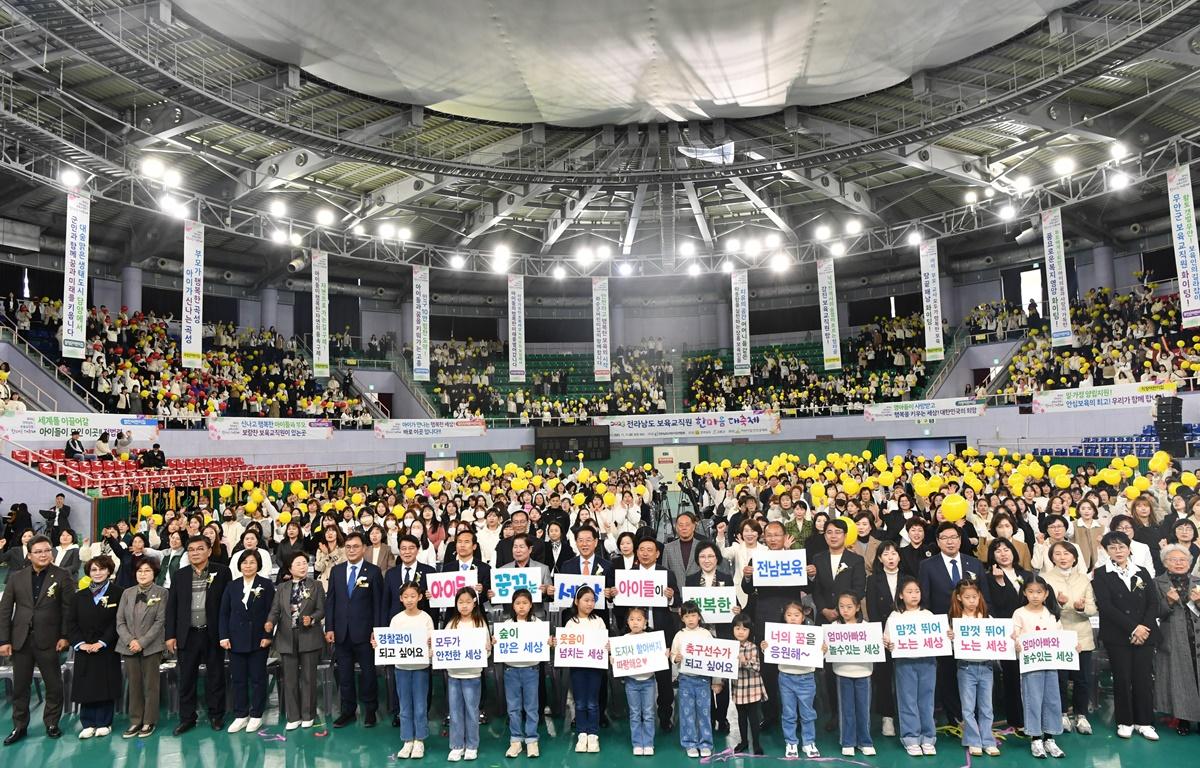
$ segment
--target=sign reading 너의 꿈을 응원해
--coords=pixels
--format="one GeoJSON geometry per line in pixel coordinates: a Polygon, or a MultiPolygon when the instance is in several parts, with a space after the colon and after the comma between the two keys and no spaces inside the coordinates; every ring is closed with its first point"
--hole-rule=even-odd
{"type": "Polygon", "coordinates": [[[824,666],[824,656],[822,652],[823,634],[821,627],[812,625],[777,623],[767,622],[764,629],[766,648],[763,655],[764,662],[771,664],[816,668],[824,666]]]}

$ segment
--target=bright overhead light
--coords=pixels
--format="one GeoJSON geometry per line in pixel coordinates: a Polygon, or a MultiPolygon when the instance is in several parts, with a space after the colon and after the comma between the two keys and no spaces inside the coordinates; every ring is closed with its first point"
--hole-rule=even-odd
{"type": "Polygon", "coordinates": [[[358,236],[363,236],[366,234],[366,230],[364,226],[360,225],[356,225],[353,229],[354,234],[358,236]]]}
{"type": "Polygon", "coordinates": [[[577,250],[575,256],[576,260],[581,266],[586,267],[591,266],[594,260],[594,254],[593,249],[587,246],[583,246],[577,250]]]}
{"type": "Polygon", "coordinates": [[[624,277],[630,276],[633,272],[633,267],[631,263],[627,262],[624,262],[619,265],[618,270],[619,274],[624,277]]]}
{"type": "Polygon", "coordinates": [[[503,243],[495,247],[491,261],[492,270],[498,273],[506,272],[509,266],[511,259],[511,251],[509,247],[503,243]]]}
{"type": "Polygon", "coordinates": [[[493,249],[493,253],[497,256],[502,257],[507,259],[511,257],[511,249],[506,244],[500,243],[493,249]]]}
{"type": "Polygon", "coordinates": [[[985,197],[989,199],[993,198],[995,194],[995,190],[991,187],[987,187],[984,191],[985,197]]]}
{"type": "Polygon", "coordinates": [[[968,190],[964,195],[964,201],[968,204],[974,204],[978,201],[978,197],[977,193],[973,190],[968,190]]]}
{"type": "Polygon", "coordinates": [[[143,159],[140,166],[142,174],[149,178],[156,179],[161,177],[166,169],[164,164],[159,158],[151,156],[143,159]]]}
{"type": "Polygon", "coordinates": [[[302,244],[303,238],[301,234],[294,231],[289,234],[289,240],[290,244],[294,247],[298,247],[302,244]]]}
{"type": "Polygon", "coordinates": [[[1111,190],[1120,190],[1125,189],[1128,185],[1130,180],[1128,176],[1121,172],[1115,172],[1108,177],[1108,185],[1111,190]]]}
{"type": "Polygon", "coordinates": [[[1015,211],[1012,205],[1006,204],[999,209],[999,215],[1002,220],[1012,220],[1015,216],[1015,211]]]}
{"type": "Polygon", "coordinates": [[[410,229],[406,227],[402,227],[397,230],[396,235],[399,240],[404,241],[409,241],[412,237],[412,233],[410,229]]]}
{"type": "Polygon", "coordinates": [[[276,229],[271,234],[272,241],[278,244],[287,243],[288,235],[284,230],[276,229]]]}
{"type": "Polygon", "coordinates": [[[814,231],[814,234],[817,240],[826,240],[830,238],[832,234],[831,228],[827,225],[822,224],[817,226],[814,231]]]}
{"type": "Polygon", "coordinates": [[[82,178],[79,172],[72,168],[65,168],[60,174],[60,180],[64,186],[72,189],[77,188],[82,184],[82,178]]]}
{"type": "Polygon", "coordinates": [[[777,233],[769,233],[765,238],[765,244],[768,249],[776,249],[781,243],[781,236],[777,233]]]}
{"type": "Polygon", "coordinates": [[[270,201],[269,206],[270,215],[276,218],[282,217],[286,214],[287,208],[285,201],[277,198],[270,201]]]}
{"type": "Polygon", "coordinates": [[[1031,187],[1031,180],[1026,176],[1019,176],[1011,180],[1012,186],[1018,194],[1025,192],[1031,187]]]}
{"type": "Polygon", "coordinates": [[[607,260],[611,255],[611,248],[606,244],[602,244],[596,247],[595,252],[597,259],[601,261],[607,260]]]}
{"type": "Polygon", "coordinates": [[[845,233],[848,235],[858,235],[862,230],[862,224],[860,220],[856,218],[848,219],[844,226],[845,233]]]}
{"type": "Polygon", "coordinates": [[[776,272],[783,272],[787,270],[789,266],[789,259],[784,253],[780,252],[772,256],[770,265],[772,270],[776,272]]]}
{"type": "Polygon", "coordinates": [[[756,239],[750,239],[745,244],[744,252],[747,257],[751,259],[756,259],[760,254],[762,250],[762,245],[760,241],[756,239]]]}
{"type": "Polygon", "coordinates": [[[727,259],[722,263],[721,268],[723,272],[728,273],[732,273],[734,270],[734,263],[730,260],[727,259]]]}
{"type": "Polygon", "coordinates": [[[566,275],[566,271],[564,267],[560,265],[556,265],[551,272],[555,280],[560,280],[564,279],[566,275]]]}
{"type": "Polygon", "coordinates": [[[461,270],[465,265],[465,258],[459,254],[453,254],[449,260],[450,267],[456,270],[461,270]]]}
{"type": "Polygon", "coordinates": [[[835,257],[839,257],[845,254],[846,248],[844,243],[840,241],[832,242],[829,247],[830,253],[835,257]]]}
{"type": "Polygon", "coordinates": [[[679,255],[684,258],[689,258],[695,254],[695,245],[693,241],[689,240],[684,240],[679,244],[678,251],[679,255]]]}
{"type": "Polygon", "coordinates": [[[182,175],[177,169],[171,168],[167,168],[163,174],[163,183],[165,187],[176,188],[182,185],[182,175]]]}
{"type": "Polygon", "coordinates": [[[1074,158],[1067,156],[1063,156],[1056,158],[1053,162],[1052,167],[1055,174],[1060,177],[1067,176],[1074,172],[1076,165],[1074,158]]]}
{"type": "Polygon", "coordinates": [[[701,269],[698,264],[693,262],[688,266],[687,271],[688,275],[692,277],[696,277],[700,275],[701,269]]]}
{"type": "Polygon", "coordinates": [[[396,229],[394,225],[390,223],[383,223],[378,228],[378,234],[383,239],[391,239],[395,237],[396,229]]]}
{"type": "Polygon", "coordinates": [[[317,210],[316,217],[317,224],[324,227],[330,226],[334,220],[334,215],[333,211],[327,208],[317,210]]]}
{"type": "Polygon", "coordinates": [[[164,212],[173,213],[179,204],[177,200],[172,196],[168,194],[164,194],[159,198],[160,209],[164,212]]]}
{"type": "Polygon", "coordinates": [[[921,241],[921,234],[918,230],[913,230],[908,233],[907,238],[907,243],[911,246],[918,246],[921,241]]]}
{"type": "Polygon", "coordinates": [[[737,238],[727,238],[724,244],[724,250],[728,253],[737,253],[741,248],[741,241],[737,238]]]}
{"type": "Polygon", "coordinates": [[[1110,145],[1110,156],[1115,160],[1120,160],[1128,155],[1128,148],[1123,142],[1118,141],[1110,145]]]}

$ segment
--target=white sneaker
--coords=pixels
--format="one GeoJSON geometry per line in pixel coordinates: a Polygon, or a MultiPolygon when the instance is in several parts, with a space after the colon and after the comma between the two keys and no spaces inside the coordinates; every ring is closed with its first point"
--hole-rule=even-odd
{"type": "Polygon", "coordinates": [[[247,722],[245,731],[248,733],[257,733],[260,729],[262,725],[262,717],[251,717],[247,722]]]}
{"type": "Polygon", "coordinates": [[[411,759],[420,759],[424,757],[425,751],[425,747],[423,741],[414,741],[411,754],[411,759]]]}
{"type": "Polygon", "coordinates": [[[806,758],[819,758],[820,756],[819,750],[815,744],[806,744],[801,748],[806,758]]]}
{"type": "Polygon", "coordinates": [[[1043,739],[1043,745],[1047,754],[1054,758],[1061,758],[1065,757],[1065,753],[1056,743],[1054,739],[1050,738],[1043,739]]]}
{"type": "Polygon", "coordinates": [[[877,753],[875,747],[871,746],[865,746],[861,747],[861,751],[864,756],[875,756],[877,753]]]}
{"type": "Polygon", "coordinates": [[[1117,725],[1117,733],[1118,737],[1126,739],[1131,738],[1135,727],[1131,725],[1117,725]]]}
{"type": "Polygon", "coordinates": [[[699,754],[700,758],[707,758],[711,757],[712,753],[712,749],[707,749],[701,748],[699,754]]]}
{"type": "Polygon", "coordinates": [[[111,733],[111,727],[104,726],[96,728],[95,733],[96,737],[108,737],[111,733]]]}
{"type": "Polygon", "coordinates": [[[1093,733],[1092,726],[1085,716],[1080,715],[1075,717],[1074,724],[1075,732],[1081,735],[1090,735],[1093,733]]]}
{"type": "Polygon", "coordinates": [[[840,750],[842,755],[848,757],[853,757],[855,754],[855,747],[844,747],[840,750]]]}
{"type": "Polygon", "coordinates": [[[522,743],[518,741],[511,742],[509,747],[505,754],[505,757],[510,758],[518,757],[522,750],[522,743]]]}
{"type": "Polygon", "coordinates": [[[785,758],[794,757],[798,757],[798,746],[795,744],[787,744],[785,748],[785,758]]]}
{"type": "Polygon", "coordinates": [[[250,719],[246,717],[238,717],[227,727],[227,733],[231,734],[240,732],[245,729],[246,726],[250,719]]]}
{"type": "Polygon", "coordinates": [[[701,755],[697,748],[690,748],[685,751],[688,758],[697,758],[701,755]]]}
{"type": "Polygon", "coordinates": [[[906,753],[910,756],[922,756],[922,751],[920,745],[916,744],[905,746],[906,753]]]}
{"type": "Polygon", "coordinates": [[[645,747],[643,753],[644,756],[654,756],[654,747],[650,747],[645,747]]]}
{"type": "Polygon", "coordinates": [[[1033,739],[1031,742],[1031,754],[1034,758],[1043,759],[1047,756],[1042,739],[1033,739]]]}
{"type": "Polygon", "coordinates": [[[921,750],[922,754],[928,756],[936,755],[937,753],[935,744],[921,744],[921,750]]]}
{"type": "Polygon", "coordinates": [[[448,753],[447,760],[449,762],[458,762],[462,760],[464,750],[460,749],[453,749],[448,753]]]}
{"type": "Polygon", "coordinates": [[[539,757],[540,753],[539,743],[536,740],[525,744],[526,753],[529,758],[535,758],[539,757]]]}
{"type": "Polygon", "coordinates": [[[1073,728],[1073,723],[1071,717],[1066,714],[1062,714],[1062,731],[1065,733],[1070,733],[1073,728]]]}
{"type": "Polygon", "coordinates": [[[477,759],[478,753],[477,749],[466,749],[463,755],[463,759],[469,761],[473,761],[477,759]]]}
{"type": "Polygon", "coordinates": [[[1159,736],[1154,726],[1148,725],[1144,725],[1142,726],[1136,726],[1137,731],[1146,739],[1152,741],[1159,741],[1159,736]]]}
{"type": "Polygon", "coordinates": [[[587,752],[592,753],[597,753],[600,751],[599,738],[597,734],[590,734],[588,737],[587,752]]]}
{"type": "Polygon", "coordinates": [[[96,730],[94,727],[87,727],[82,730],[79,734],[78,738],[82,740],[90,739],[95,736],[96,730]]]}
{"type": "Polygon", "coordinates": [[[301,726],[301,721],[290,721],[286,723],[285,728],[286,731],[291,731],[299,729],[301,726]]]}
{"type": "Polygon", "coordinates": [[[408,759],[411,755],[413,747],[413,742],[406,742],[396,755],[396,759],[408,759]]]}
{"type": "Polygon", "coordinates": [[[315,721],[311,720],[303,720],[300,724],[301,727],[306,729],[313,727],[315,721]]]}
{"type": "Polygon", "coordinates": [[[881,732],[883,736],[890,737],[895,737],[895,730],[894,719],[891,717],[883,717],[881,724],[881,732]]]}
{"type": "Polygon", "coordinates": [[[644,756],[644,751],[643,747],[637,746],[639,747],[633,747],[633,756],[644,756]]]}
{"type": "Polygon", "coordinates": [[[588,746],[588,734],[580,733],[577,738],[577,742],[575,746],[575,753],[582,753],[587,752],[588,746]]]}

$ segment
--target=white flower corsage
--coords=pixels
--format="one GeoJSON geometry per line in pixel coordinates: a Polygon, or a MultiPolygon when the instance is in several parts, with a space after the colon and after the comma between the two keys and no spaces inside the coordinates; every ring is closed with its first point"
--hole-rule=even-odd
{"type": "Polygon", "coordinates": [[[263,590],[263,587],[256,587],[250,590],[252,597],[256,598],[260,596],[263,590]]]}
{"type": "Polygon", "coordinates": [[[367,587],[369,584],[367,577],[359,577],[355,583],[356,588],[361,587],[367,587]]]}
{"type": "Polygon", "coordinates": [[[105,608],[109,608],[109,598],[107,594],[100,597],[100,605],[105,608]]]}
{"type": "Polygon", "coordinates": [[[147,599],[147,606],[152,606],[161,601],[161,596],[154,596],[147,599]]]}
{"type": "Polygon", "coordinates": [[[58,583],[53,581],[46,593],[46,598],[53,598],[56,594],[58,583]]]}
{"type": "Polygon", "coordinates": [[[849,569],[846,563],[840,563],[837,571],[835,575],[839,575],[845,571],[849,569]]]}
{"type": "Polygon", "coordinates": [[[215,573],[210,573],[206,582],[210,585],[212,584],[215,578],[215,573]]]}
{"type": "Polygon", "coordinates": [[[1132,590],[1136,591],[1144,589],[1144,583],[1138,576],[1134,575],[1131,579],[1131,586],[1132,590]]]}
{"type": "Polygon", "coordinates": [[[307,600],[311,594],[310,590],[306,588],[302,588],[301,593],[300,591],[300,596],[302,600],[307,600]]]}

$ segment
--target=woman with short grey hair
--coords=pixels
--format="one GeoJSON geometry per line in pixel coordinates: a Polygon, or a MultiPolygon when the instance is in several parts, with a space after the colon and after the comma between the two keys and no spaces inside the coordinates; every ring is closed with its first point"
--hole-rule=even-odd
{"type": "Polygon", "coordinates": [[[1166,571],[1154,579],[1160,599],[1160,626],[1162,639],[1155,661],[1156,680],[1155,709],[1177,719],[1177,732],[1184,736],[1191,731],[1191,722],[1200,725],[1200,646],[1196,643],[1200,633],[1200,577],[1189,574],[1192,557],[1187,547],[1179,544],[1167,544],[1159,554],[1166,571]]]}

